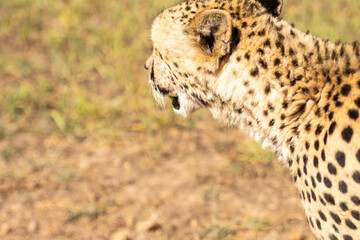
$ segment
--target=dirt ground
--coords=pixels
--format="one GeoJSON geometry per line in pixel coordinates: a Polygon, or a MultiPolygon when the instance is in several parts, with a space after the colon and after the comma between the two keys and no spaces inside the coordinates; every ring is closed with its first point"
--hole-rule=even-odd
{"type": "MultiPolygon", "coordinates": [[[[108,239],[114,240],[147,239],[268,239],[305,240],[313,239],[307,225],[297,192],[286,169],[274,159],[267,162],[252,160],[245,162],[236,162],[242,153],[237,148],[249,139],[236,130],[230,130],[208,120],[196,123],[192,131],[186,131],[173,128],[153,134],[135,133],[113,142],[101,142],[89,139],[81,139],[61,138],[22,133],[15,134],[12,141],[16,150],[7,163],[1,165],[2,171],[7,171],[7,176],[0,178],[0,229],[1,239],[108,239]]],[[[0,146],[3,150],[8,142],[2,139],[0,146]]]]}

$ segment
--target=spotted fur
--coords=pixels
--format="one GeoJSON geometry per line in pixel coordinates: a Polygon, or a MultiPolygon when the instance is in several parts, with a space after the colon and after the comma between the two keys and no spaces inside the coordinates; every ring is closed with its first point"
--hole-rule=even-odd
{"type": "Polygon", "coordinates": [[[233,125],[245,130],[259,142],[269,147],[279,155],[279,159],[288,165],[300,194],[310,226],[318,239],[343,240],[360,240],[360,56],[359,43],[347,44],[337,44],[314,37],[297,29],[280,18],[282,0],[188,0],[162,12],[155,20],[152,29],[153,52],[146,65],[149,70],[150,79],[149,83],[160,100],[164,96],[172,97],[175,112],[185,116],[202,107],[209,109],[214,117],[228,124],[233,125]]]}

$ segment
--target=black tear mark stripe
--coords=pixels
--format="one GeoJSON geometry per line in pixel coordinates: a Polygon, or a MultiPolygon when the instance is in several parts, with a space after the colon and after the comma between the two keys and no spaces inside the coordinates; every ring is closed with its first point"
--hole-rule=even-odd
{"type": "Polygon", "coordinates": [[[152,64],[150,77],[151,81],[155,82],[154,69],[154,61],[152,64]]]}

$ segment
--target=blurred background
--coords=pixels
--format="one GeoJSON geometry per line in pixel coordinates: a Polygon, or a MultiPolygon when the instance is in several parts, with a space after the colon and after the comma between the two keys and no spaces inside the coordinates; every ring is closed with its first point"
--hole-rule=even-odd
{"type": "MultiPolygon", "coordinates": [[[[178,1],[144,0],[0,0],[0,239],[105,239],[118,240],[157,239],[266,239],[306,240],[312,239],[297,192],[287,171],[268,150],[262,149],[244,134],[235,129],[229,129],[213,121],[208,113],[202,110],[185,119],[175,115],[168,101],[166,110],[160,110],[154,102],[147,84],[148,78],[143,66],[152,49],[149,35],[152,21],[157,14],[178,1]]],[[[282,17],[306,32],[308,28],[312,34],[335,41],[348,42],[360,39],[360,2],[356,0],[325,1],[321,0],[285,0],[282,17]]]]}

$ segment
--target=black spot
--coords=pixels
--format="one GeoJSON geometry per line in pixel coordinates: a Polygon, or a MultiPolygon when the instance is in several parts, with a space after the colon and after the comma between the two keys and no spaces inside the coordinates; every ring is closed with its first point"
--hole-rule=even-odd
{"type": "Polygon", "coordinates": [[[318,125],[315,131],[315,134],[318,135],[322,132],[323,128],[323,126],[322,125],[318,125]]]}
{"type": "Polygon", "coordinates": [[[324,178],[324,183],[326,187],[331,188],[332,187],[332,183],[329,178],[325,177],[324,178]]]}
{"type": "Polygon", "coordinates": [[[313,176],[311,176],[311,180],[313,188],[316,188],[316,185],[315,180],[313,176]]]}
{"type": "Polygon", "coordinates": [[[352,176],[355,182],[360,184],[360,172],[359,171],[355,171],[352,176]]]}
{"type": "Polygon", "coordinates": [[[353,240],[353,238],[352,237],[348,235],[344,235],[343,238],[344,236],[344,240],[353,240]]]}
{"type": "Polygon", "coordinates": [[[327,219],[325,215],[322,211],[319,211],[319,215],[322,220],[326,222],[327,220],[327,219]]]}
{"type": "Polygon", "coordinates": [[[319,198],[322,205],[326,206],[326,204],[324,200],[320,197],[319,198]]]}
{"type": "Polygon", "coordinates": [[[339,240],[335,235],[331,234],[330,233],[329,238],[331,240],[339,240]]]}
{"type": "Polygon", "coordinates": [[[267,69],[268,67],[267,63],[263,60],[261,59],[260,58],[259,62],[262,68],[267,69]]]}
{"type": "MultiPolygon", "coordinates": [[[[279,58],[276,58],[274,61],[274,66],[278,66],[281,62],[279,58]]],[[[359,101],[360,103],[360,99],[359,97],[359,101]]],[[[359,105],[359,107],[360,107],[360,106],[359,105]]]]}
{"type": "Polygon", "coordinates": [[[314,225],[312,219],[310,218],[312,217],[308,218],[307,219],[310,224],[313,229],[314,227],[314,225]]]}
{"type": "Polygon", "coordinates": [[[358,206],[360,205],[360,198],[357,196],[352,196],[351,199],[354,204],[358,206]]]}
{"type": "Polygon", "coordinates": [[[343,106],[343,102],[337,101],[336,101],[335,105],[336,107],[340,107],[343,106]]]}
{"type": "Polygon", "coordinates": [[[348,143],[350,143],[351,139],[353,135],[353,129],[349,126],[345,128],[344,128],[341,133],[341,135],[344,141],[348,143]]]}
{"type": "Polygon", "coordinates": [[[341,90],[341,94],[344,96],[348,96],[351,90],[351,86],[348,84],[346,84],[342,86],[341,90]]]}
{"type": "Polygon", "coordinates": [[[255,69],[252,70],[250,74],[252,74],[250,75],[254,77],[258,75],[259,71],[259,70],[256,66],[255,69]]]}
{"type": "Polygon", "coordinates": [[[339,86],[342,82],[342,79],[339,75],[337,78],[337,82],[339,86]]]}
{"type": "Polygon", "coordinates": [[[307,198],[309,203],[311,203],[311,198],[309,192],[307,192],[307,198]]]}
{"type": "Polygon", "coordinates": [[[356,154],[356,157],[360,164],[360,149],[359,149],[356,154]]]}
{"type": "Polygon", "coordinates": [[[319,174],[318,172],[316,177],[319,183],[321,183],[322,179],[321,178],[320,172],[319,174]]]}
{"type": "Polygon", "coordinates": [[[283,47],[283,45],[278,39],[275,43],[276,47],[279,48],[283,47]]]}
{"type": "Polygon", "coordinates": [[[300,178],[302,174],[301,173],[300,169],[298,169],[297,172],[298,177],[300,178]]]}
{"type": "Polygon", "coordinates": [[[336,151],[335,157],[340,166],[343,167],[345,166],[345,154],[343,152],[339,151],[337,153],[336,151]]]}
{"type": "Polygon", "coordinates": [[[328,166],[328,170],[330,174],[335,175],[337,174],[337,170],[335,166],[331,163],[329,163],[328,166]]]}
{"type": "Polygon", "coordinates": [[[331,104],[326,104],[324,108],[324,111],[327,112],[328,112],[330,105],[331,104]]]}
{"type": "Polygon", "coordinates": [[[269,94],[271,90],[271,88],[270,84],[268,84],[265,89],[265,91],[264,89],[265,94],[269,94]]]}
{"type": "Polygon", "coordinates": [[[278,79],[283,75],[279,72],[277,70],[275,73],[275,77],[278,79]]]}
{"type": "Polygon", "coordinates": [[[314,223],[312,221],[311,217],[309,218],[305,218],[309,221],[307,222],[310,222],[311,227],[314,228],[314,223]]]}
{"type": "Polygon", "coordinates": [[[311,190],[311,195],[314,201],[316,201],[316,196],[313,190],[311,190]]]}
{"type": "Polygon", "coordinates": [[[316,223],[316,224],[319,230],[320,229],[321,231],[322,227],[321,229],[321,224],[319,220],[317,218],[316,223]]]}
{"type": "Polygon", "coordinates": [[[335,205],[335,201],[332,195],[330,194],[325,193],[324,196],[325,200],[329,203],[333,205],[335,205]]]}
{"type": "Polygon", "coordinates": [[[326,159],[324,148],[321,153],[321,157],[324,162],[326,159]]]}
{"type": "Polygon", "coordinates": [[[356,70],[352,69],[348,67],[344,69],[346,70],[343,71],[344,75],[347,75],[345,76],[352,74],[356,72],[356,70]]]}
{"type": "Polygon", "coordinates": [[[298,61],[295,59],[293,60],[292,61],[293,66],[298,67],[298,61]]]}
{"type": "Polygon", "coordinates": [[[291,143],[290,148],[291,153],[294,153],[295,149],[294,145],[292,144],[291,143]]]}
{"type": "Polygon", "coordinates": [[[348,209],[348,208],[345,202],[341,202],[340,204],[340,208],[344,211],[347,211],[348,209]]]}
{"type": "Polygon", "coordinates": [[[248,38],[253,38],[251,37],[255,36],[255,32],[251,32],[248,36],[248,38]]]}
{"type": "Polygon", "coordinates": [[[328,116],[329,120],[331,121],[333,119],[334,113],[335,112],[330,112],[328,116]]]}
{"type": "Polygon", "coordinates": [[[288,102],[284,101],[282,104],[282,107],[285,109],[289,108],[288,107],[288,102]]]}
{"type": "Polygon", "coordinates": [[[348,189],[347,185],[344,181],[340,181],[339,184],[339,188],[340,192],[345,193],[343,194],[347,193],[348,189]]]}
{"type": "Polygon", "coordinates": [[[267,39],[264,43],[264,47],[271,47],[271,44],[269,39],[267,39]]]}
{"type": "Polygon", "coordinates": [[[327,141],[327,131],[324,136],[324,145],[326,145],[327,141]]]}
{"type": "Polygon", "coordinates": [[[308,159],[307,155],[304,155],[303,158],[304,165],[307,165],[308,159]]]}
{"type": "Polygon", "coordinates": [[[317,139],[314,143],[314,147],[318,152],[319,148],[319,142],[317,139]]]}
{"type": "Polygon", "coordinates": [[[360,107],[360,97],[355,100],[355,103],[359,109],[360,107]]]}
{"type": "Polygon", "coordinates": [[[297,36],[296,35],[292,29],[290,31],[291,36],[293,37],[297,36]]]}
{"type": "Polygon", "coordinates": [[[303,170],[304,174],[307,175],[307,167],[305,166],[304,165],[303,170]]]}
{"type": "Polygon", "coordinates": [[[318,164],[319,162],[317,156],[314,156],[314,167],[318,168],[318,164]]]}
{"type": "Polygon", "coordinates": [[[272,103],[268,103],[268,108],[272,113],[275,109],[273,105],[272,104],[272,103]]]}
{"type": "MultiPolygon", "coordinates": [[[[315,114],[316,116],[321,117],[321,109],[319,108],[317,108],[315,112],[315,114]]],[[[308,91],[308,90],[307,89],[307,91],[308,91]]]]}
{"type": "Polygon", "coordinates": [[[309,123],[308,122],[305,126],[305,130],[308,131],[312,130],[311,129],[311,124],[309,123]]]}
{"type": "Polygon", "coordinates": [[[269,123],[269,127],[271,127],[275,124],[275,120],[273,119],[271,119],[269,123]]]}
{"type": "Polygon", "coordinates": [[[353,230],[356,230],[357,229],[355,225],[350,219],[346,219],[345,222],[348,227],[353,230]]]}
{"type": "Polygon", "coordinates": [[[293,163],[293,160],[289,159],[288,162],[288,166],[291,167],[293,163]]]}
{"type": "Polygon", "coordinates": [[[359,221],[360,221],[360,212],[358,211],[352,211],[351,213],[354,218],[359,221]]]}
{"type": "Polygon", "coordinates": [[[305,146],[306,149],[308,150],[310,146],[309,142],[306,141],[305,146]]]}
{"type": "Polygon", "coordinates": [[[350,109],[348,112],[348,117],[349,115],[350,119],[357,120],[359,116],[359,114],[358,110],[354,109],[350,109]]]}
{"type": "Polygon", "coordinates": [[[247,22],[243,22],[242,24],[242,28],[246,28],[247,26],[247,22]]]}
{"type": "Polygon", "coordinates": [[[329,128],[329,134],[332,135],[334,131],[336,126],[336,122],[332,122],[329,128]]]}

